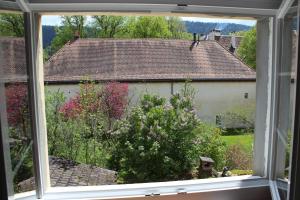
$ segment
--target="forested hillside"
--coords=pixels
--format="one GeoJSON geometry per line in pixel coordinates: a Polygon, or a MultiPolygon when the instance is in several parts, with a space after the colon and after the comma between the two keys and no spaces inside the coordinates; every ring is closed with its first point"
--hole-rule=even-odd
{"type": "Polygon", "coordinates": [[[193,33],[197,33],[208,34],[212,29],[216,28],[221,30],[222,35],[227,35],[233,32],[246,31],[252,28],[250,27],[252,26],[241,25],[243,24],[225,23],[211,23],[197,22],[185,21],[186,28],[188,32],[193,33]]]}
{"type": "MultiPolygon", "coordinates": [[[[198,22],[184,21],[186,28],[186,30],[190,33],[199,33],[208,34],[212,29],[216,28],[221,29],[223,35],[227,35],[233,32],[246,31],[252,28],[250,27],[252,26],[240,25],[242,24],[226,23],[210,23],[198,22]]],[[[43,26],[43,43],[44,47],[46,47],[50,45],[52,40],[55,36],[55,27],[53,26],[43,26]]]]}

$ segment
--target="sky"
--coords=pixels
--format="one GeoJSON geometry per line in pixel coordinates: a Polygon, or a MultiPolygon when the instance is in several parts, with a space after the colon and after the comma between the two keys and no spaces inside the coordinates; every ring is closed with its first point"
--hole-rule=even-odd
{"type": "MultiPolygon", "coordinates": [[[[188,21],[193,21],[206,22],[223,23],[233,23],[246,25],[251,26],[255,25],[256,21],[255,20],[251,20],[233,19],[215,18],[208,18],[190,17],[182,17],[183,20],[188,21]]],[[[45,25],[60,25],[61,23],[60,17],[58,16],[43,16],[42,20],[42,24],[45,25]]]]}

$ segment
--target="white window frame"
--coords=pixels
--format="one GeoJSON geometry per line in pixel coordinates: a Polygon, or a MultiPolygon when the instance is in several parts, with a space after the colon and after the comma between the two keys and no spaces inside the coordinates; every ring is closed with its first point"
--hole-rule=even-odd
{"type": "MultiPolygon", "coordinates": [[[[36,192],[31,192],[16,194],[15,198],[20,200],[41,198],[46,199],[78,199],[135,196],[156,195],[199,192],[242,188],[246,188],[270,186],[273,198],[278,199],[278,193],[273,169],[273,165],[276,160],[272,154],[274,147],[274,132],[276,101],[277,68],[280,64],[279,56],[281,51],[280,36],[280,23],[282,16],[283,18],[293,0],[288,0],[284,1],[278,10],[271,9],[241,8],[206,6],[189,6],[142,4],[120,4],[98,3],[75,4],[69,3],[50,4],[42,3],[31,4],[24,0],[17,0],[18,6],[25,12],[27,40],[27,47],[30,52],[27,59],[30,59],[31,68],[30,77],[32,94],[31,101],[34,108],[34,122],[33,131],[35,135],[34,151],[36,180],[37,185],[36,192]],[[263,93],[267,92],[267,96],[257,95],[257,102],[263,102],[262,107],[257,108],[257,115],[264,116],[263,122],[257,119],[256,123],[261,125],[256,127],[256,131],[263,134],[255,134],[254,169],[256,173],[252,176],[245,176],[196,180],[177,181],[158,183],[150,183],[118,185],[71,187],[59,187],[51,188],[50,185],[48,163],[47,140],[45,116],[42,49],[41,22],[41,14],[54,14],[58,12],[81,12],[90,13],[109,12],[115,12],[128,13],[141,12],[147,14],[160,14],[167,15],[174,14],[190,16],[208,16],[215,15],[222,16],[256,17],[261,28],[257,33],[263,38],[257,43],[267,54],[257,53],[257,57],[258,75],[257,80],[264,84],[257,88],[257,92],[263,93]],[[269,66],[260,69],[259,66],[269,66]]],[[[0,2],[0,6],[5,7],[19,7],[10,3],[8,6],[0,2]]]]}

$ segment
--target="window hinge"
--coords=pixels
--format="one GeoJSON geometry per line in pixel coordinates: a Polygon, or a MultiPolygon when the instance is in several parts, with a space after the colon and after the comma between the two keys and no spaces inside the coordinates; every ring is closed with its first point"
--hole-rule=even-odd
{"type": "Polygon", "coordinates": [[[152,193],[150,194],[146,194],[145,197],[149,197],[158,196],[161,194],[157,193],[152,193]]]}
{"type": "Polygon", "coordinates": [[[177,190],[177,194],[187,194],[186,190],[184,188],[180,188],[177,190]]]}

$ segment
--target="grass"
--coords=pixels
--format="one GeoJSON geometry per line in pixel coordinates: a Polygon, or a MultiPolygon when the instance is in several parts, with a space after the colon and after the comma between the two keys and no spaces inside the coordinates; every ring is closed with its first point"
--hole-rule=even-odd
{"type": "Polygon", "coordinates": [[[236,145],[241,145],[247,152],[251,153],[253,148],[253,134],[244,134],[242,135],[238,135],[222,136],[223,141],[229,146],[236,145]]]}

